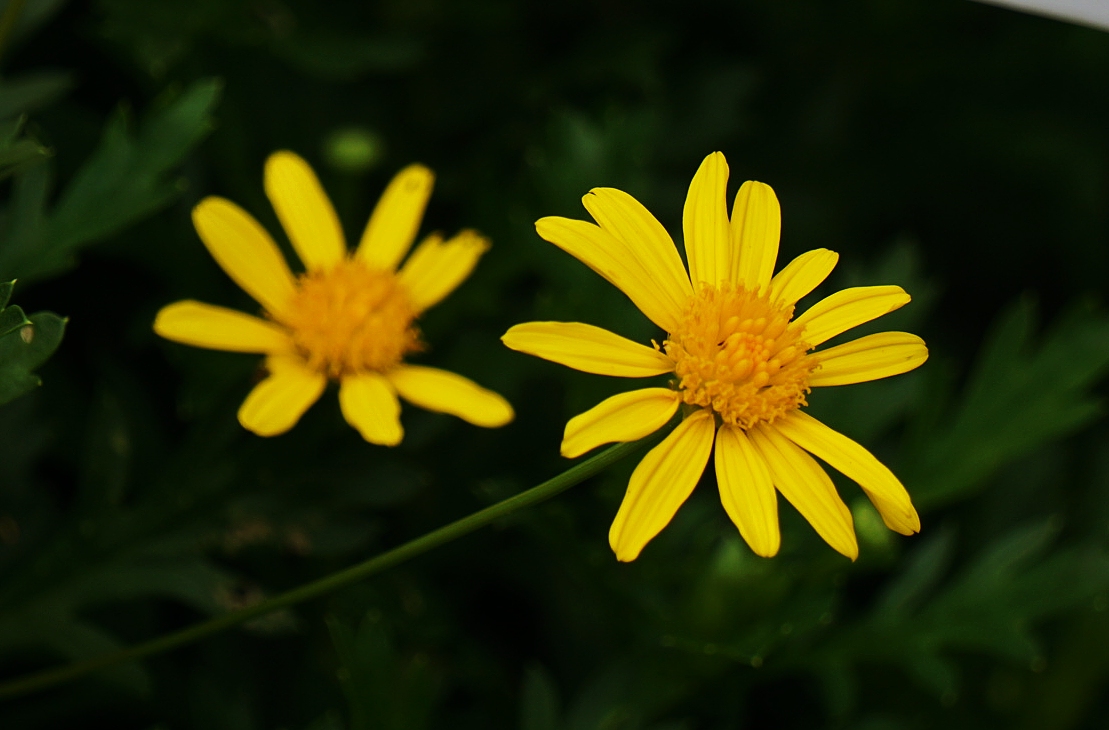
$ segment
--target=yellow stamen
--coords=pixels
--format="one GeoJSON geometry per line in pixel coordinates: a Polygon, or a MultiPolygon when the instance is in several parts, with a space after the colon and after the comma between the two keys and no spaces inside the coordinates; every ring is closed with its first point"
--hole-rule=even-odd
{"type": "Polygon", "coordinates": [[[762,422],[770,422],[794,409],[806,405],[805,397],[809,390],[808,381],[817,361],[804,355],[809,348],[801,339],[803,328],[789,325],[794,309],[772,303],[766,294],[725,283],[718,287],[704,286],[690,301],[679,326],[662,345],[674,363],[681,397],[685,403],[711,409],[726,423],[749,429],[762,422]]]}
{"type": "Polygon", "coordinates": [[[289,313],[279,320],[290,329],[293,341],[310,367],[333,378],[366,371],[385,372],[398,364],[407,353],[422,349],[418,330],[413,323],[416,313],[396,275],[392,271],[371,269],[358,260],[348,258],[331,269],[306,273],[299,276],[289,313]]]}

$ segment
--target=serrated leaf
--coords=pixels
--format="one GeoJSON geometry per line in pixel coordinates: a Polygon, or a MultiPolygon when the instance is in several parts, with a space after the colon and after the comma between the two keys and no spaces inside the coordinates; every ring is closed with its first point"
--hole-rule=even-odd
{"type": "Polygon", "coordinates": [[[71,265],[79,249],[115,234],[168,203],[182,190],[172,171],[212,127],[211,113],[222,85],[216,79],[197,82],[171,102],[149,112],[137,133],[132,132],[123,111],[117,112],[107,126],[99,146],[73,177],[49,215],[43,211],[50,177],[33,169],[16,177],[16,193],[13,200],[8,244],[0,250],[0,271],[23,278],[41,278],[59,273],[71,265]]]}
{"type": "Polygon", "coordinates": [[[999,468],[1034,449],[1090,423],[1102,410],[1100,401],[1089,389],[1109,368],[1109,318],[1102,313],[1079,309],[1059,321],[1037,342],[1033,336],[1036,318],[1034,303],[1024,299],[1003,315],[985,344],[958,408],[940,421],[943,426],[899,472],[913,493],[914,504],[926,508],[963,498],[982,487],[999,468]]]}
{"type": "Polygon", "coordinates": [[[31,324],[0,338],[0,404],[6,403],[40,384],[40,379],[32,372],[48,359],[61,342],[67,320],[50,312],[39,312],[30,317],[31,324]]]}

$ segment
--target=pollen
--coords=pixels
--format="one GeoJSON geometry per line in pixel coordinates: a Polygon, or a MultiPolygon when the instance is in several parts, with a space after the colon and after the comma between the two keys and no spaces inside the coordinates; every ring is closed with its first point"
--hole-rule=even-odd
{"type": "Polygon", "coordinates": [[[795,409],[806,405],[809,378],[816,365],[815,359],[805,356],[809,346],[802,341],[802,327],[790,324],[794,307],[783,307],[770,301],[764,293],[748,290],[742,286],[725,283],[719,287],[705,286],[690,300],[679,326],[662,345],[666,353],[675,363],[676,384],[683,403],[713,410],[723,422],[747,430],[761,423],[769,423],[795,409]]]}
{"type": "Polygon", "coordinates": [[[278,320],[290,330],[293,342],[310,367],[333,378],[369,371],[386,372],[400,363],[406,354],[423,349],[419,332],[414,323],[417,312],[395,274],[391,271],[372,269],[355,259],[349,258],[330,269],[305,273],[299,276],[289,312],[278,320]]]}

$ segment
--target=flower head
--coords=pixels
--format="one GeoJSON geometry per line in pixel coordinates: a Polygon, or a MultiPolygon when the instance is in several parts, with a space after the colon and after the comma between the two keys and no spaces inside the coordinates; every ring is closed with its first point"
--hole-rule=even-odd
{"type": "Polygon", "coordinates": [[[695,487],[715,450],[715,470],[723,507],[755,553],[773,557],[780,547],[776,491],[781,492],[832,547],[853,559],[859,554],[851,514],[814,455],[860,484],[889,528],[906,535],[919,531],[919,518],[905,489],[889,469],[858,444],[802,411],[811,388],[864,382],[907,372],[925,362],[928,352],[920,337],[899,331],[874,334],[819,351],[813,350],[829,339],[909,303],[911,297],[898,286],[857,287],[838,291],[794,318],[796,302],[816,288],[833,270],[839,255],[825,249],[809,250],[774,275],[781,225],[779,202],[770,186],[749,180],[740,187],[729,218],[725,196],[729,168],[718,151],[704,159],[690,186],[682,217],[688,273],[668,232],[636,199],[618,190],[598,187],[582,199],[597,224],[549,216],[535,223],[539,235],[574,256],[624,292],[647,317],[668,333],[661,346],[650,347],[583,323],[535,322],[513,326],[502,339],[508,347],[588,372],[623,377],[673,376],[668,387],[649,387],[615,395],[567,422],[561,449],[564,456],[574,458],[602,444],[637,440],[663,427],[684,404],[685,419],[636,467],[608,537],[619,561],[631,561],[664,528],[695,487]]]}
{"type": "Polygon", "coordinates": [[[349,253],[336,213],[309,164],[292,152],[278,151],[265,164],[265,190],[306,272],[294,276],[273,239],[254,218],[230,200],[207,197],[193,211],[194,225],[205,246],[228,275],[264,308],[262,318],[189,299],[171,304],[159,311],[153,326],[158,335],[186,344],[218,350],[265,354],[268,374],[250,393],[237,414],[243,427],[265,437],[287,432],[321,395],[329,380],[338,381],[341,410],[347,421],[372,443],[395,446],[403,439],[398,396],[430,410],[453,414],[478,426],[497,427],[512,421],[513,409],[501,396],[451,372],[404,363],[406,356],[425,348],[415,322],[422,312],[440,301],[466,279],[489,244],[478,233],[466,230],[446,241],[434,233],[418,245],[401,268],[396,269],[414,242],[433,183],[433,173],[419,164],[406,167],[390,182],[369,220],[357,249],[349,253]]]}

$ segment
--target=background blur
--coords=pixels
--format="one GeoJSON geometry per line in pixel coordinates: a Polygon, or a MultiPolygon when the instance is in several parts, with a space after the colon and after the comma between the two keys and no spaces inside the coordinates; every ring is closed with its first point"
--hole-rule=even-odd
{"type": "MultiPolygon", "coordinates": [[[[550,502],[355,587],[144,662],[0,705],[0,725],[6,728],[265,730],[469,729],[578,730],[741,728],[1100,728],[1109,710],[1109,459],[1102,406],[1109,349],[1109,125],[1109,34],[959,0],[833,3],[427,0],[316,3],[305,0],[27,0],[0,62],[0,282],[18,277],[12,304],[70,317],[58,350],[38,371],[44,386],[0,406],[0,677],[10,677],[132,644],[322,576],[540,482],[567,467],[557,448],[566,419],[627,386],[507,351],[497,340],[510,324],[537,319],[586,320],[642,341],[661,335],[613,287],[533,233],[539,216],[587,217],[579,198],[592,186],[614,186],[637,196],[679,240],[684,192],[702,157],[717,149],[728,155],[733,184],[757,178],[776,188],[784,214],[781,263],[816,246],[841,252],[841,266],[819,293],[861,283],[901,283],[915,301],[878,325],[924,335],[932,359],[910,376],[812,394],[812,413],[873,450],[903,478],[922,514],[923,533],[908,539],[886,531],[855,485],[838,482],[855,515],[862,555],[854,565],[828,548],[782,499],[783,552],[772,561],[753,557],[725,516],[710,472],[670,527],[630,566],[616,563],[606,537],[635,458],[550,502]],[[422,232],[477,227],[495,244],[467,283],[421,321],[431,350],[419,360],[459,372],[510,397],[519,415],[509,427],[491,431],[406,406],[404,443],[394,450],[367,445],[341,418],[335,397],[324,397],[289,435],[262,440],[239,427],[234,413],[258,374],[260,357],[195,350],[155,338],[150,325],[158,307],[186,296],[254,312],[256,306],[213,263],[191,227],[188,210],[205,194],[236,200],[281,237],[262,187],[262,160],[281,147],[303,154],[318,171],[354,241],[391,174],[417,160],[439,173],[422,232]]],[[[41,360],[62,331],[60,321],[40,314],[41,360]]]]}

